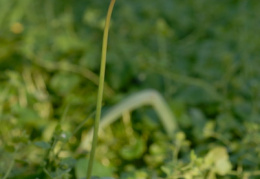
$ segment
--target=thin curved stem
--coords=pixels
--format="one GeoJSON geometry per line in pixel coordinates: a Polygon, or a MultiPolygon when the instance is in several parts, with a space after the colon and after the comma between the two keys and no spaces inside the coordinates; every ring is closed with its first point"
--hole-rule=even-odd
{"type": "Polygon", "coordinates": [[[105,26],[104,31],[102,48],[101,63],[100,71],[99,84],[98,93],[96,110],[96,114],[94,128],[94,132],[92,146],[90,156],[87,173],[87,179],[90,179],[93,166],[93,162],[95,154],[96,147],[98,135],[99,122],[100,120],[102,104],[103,93],[104,85],[105,72],[106,60],[107,47],[108,35],[110,21],[114,5],[116,0],[111,0],[107,14],[105,26]]]}
{"type": "MultiPolygon", "coordinates": [[[[99,129],[99,134],[101,134],[102,130],[120,118],[120,117],[123,113],[137,109],[140,107],[148,105],[152,106],[153,108],[157,113],[161,121],[163,126],[169,137],[173,137],[173,136],[177,129],[177,126],[175,118],[171,110],[164,99],[163,98],[157,91],[149,89],[150,90],[144,90],[133,94],[114,106],[102,116],[99,129]]],[[[81,149],[89,149],[91,145],[91,139],[93,136],[93,129],[89,131],[89,132],[84,138],[80,146],[81,149]]]]}
{"type": "Polygon", "coordinates": [[[14,166],[15,161],[14,157],[11,161],[11,163],[8,168],[6,172],[4,177],[3,178],[3,179],[7,179],[9,177],[10,173],[12,170],[14,166]]]}

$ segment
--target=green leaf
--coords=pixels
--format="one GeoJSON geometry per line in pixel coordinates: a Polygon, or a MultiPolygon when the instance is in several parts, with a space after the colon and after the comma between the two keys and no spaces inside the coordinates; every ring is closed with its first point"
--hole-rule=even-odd
{"type": "Polygon", "coordinates": [[[141,157],[145,150],[145,145],[144,141],[140,138],[135,139],[135,142],[132,143],[134,144],[131,144],[122,148],[120,151],[121,156],[125,159],[130,160],[135,159],[141,157]]]}
{"type": "Polygon", "coordinates": [[[32,108],[26,107],[25,108],[18,106],[16,106],[12,109],[14,109],[14,113],[18,116],[16,117],[19,118],[19,122],[22,124],[31,124],[29,125],[37,126],[43,122],[40,117],[38,113],[32,108]]]}
{"type": "Polygon", "coordinates": [[[71,169],[64,169],[66,170],[58,168],[56,171],[52,172],[50,172],[50,176],[53,178],[57,178],[62,176],[67,173],[69,173],[71,169]]]}
{"type": "Polygon", "coordinates": [[[226,148],[222,147],[216,147],[209,151],[210,152],[206,155],[205,160],[205,166],[210,168],[218,174],[223,176],[229,172],[232,168],[231,162],[229,161],[229,157],[226,148]]]}
{"type": "Polygon", "coordinates": [[[52,146],[48,143],[43,141],[38,141],[33,143],[35,144],[33,145],[37,145],[36,146],[41,148],[44,149],[48,149],[52,146]]]}
{"type": "Polygon", "coordinates": [[[61,73],[56,73],[51,79],[50,84],[51,88],[59,95],[65,95],[67,94],[79,84],[80,80],[80,78],[76,75],[70,73],[60,72],[61,73]]]}
{"type": "Polygon", "coordinates": [[[71,134],[71,133],[66,131],[66,133],[64,130],[63,133],[62,131],[58,137],[59,140],[65,143],[68,142],[69,138],[70,140],[71,134]]]}
{"type": "Polygon", "coordinates": [[[69,158],[65,158],[61,160],[60,164],[63,169],[73,168],[75,165],[77,161],[73,158],[71,157],[67,157],[69,158]]]}
{"type": "MultiPolygon", "coordinates": [[[[105,177],[111,176],[113,173],[113,169],[111,167],[107,167],[103,165],[97,161],[94,161],[94,164],[92,172],[92,176],[105,177]]],[[[86,170],[88,167],[88,159],[79,159],[76,164],[75,170],[76,172],[76,178],[79,179],[86,178],[86,170]]]]}

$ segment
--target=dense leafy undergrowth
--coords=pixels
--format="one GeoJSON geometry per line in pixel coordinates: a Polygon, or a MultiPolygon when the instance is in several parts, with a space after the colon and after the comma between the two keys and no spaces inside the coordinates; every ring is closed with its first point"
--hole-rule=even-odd
{"type": "MultiPolygon", "coordinates": [[[[130,0],[118,0],[113,15],[110,33],[106,78],[104,110],[123,99],[129,94],[148,88],[156,89],[163,95],[176,117],[179,129],[175,136],[167,136],[153,110],[149,107],[143,107],[127,114],[105,130],[105,135],[101,135],[96,154],[96,159],[93,174],[102,177],[110,177],[126,179],[189,178],[233,178],[256,179],[260,177],[260,108],[260,69],[260,35],[259,17],[260,2],[243,0],[239,1],[189,0],[176,1],[170,0],[130,0]]],[[[89,151],[79,149],[82,138],[93,124],[92,114],[95,110],[101,42],[105,15],[109,1],[89,0],[65,1],[0,0],[0,167],[0,177],[16,179],[28,178],[81,178],[86,176],[87,162],[89,151]]]]}

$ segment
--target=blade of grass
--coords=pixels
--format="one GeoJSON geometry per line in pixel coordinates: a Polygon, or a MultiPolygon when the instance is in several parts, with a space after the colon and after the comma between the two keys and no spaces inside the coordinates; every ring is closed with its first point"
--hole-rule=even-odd
{"type": "Polygon", "coordinates": [[[7,179],[9,176],[14,166],[15,160],[15,158],[13,157],[9,166],[3,178],[3,179],[7,179]]]}
{"type": "MultiPolygon", "coordinates": [[[[152,106],[158,115],[160,120],[161,121],[163,126],[169,137],[173,137],[175,132],[176,132],[178,127],[174,115],[164,99],[161,95],[161,94],[154,90],[148,89],[149,90],[144,90],[133,94],[123,100],[117,104],[105,113],[102,117],[99,128],[99,134],[101,134],[102,130],[120,118],[124,112],[128,111],[132,111],[139,108],[143,106],[149,105],[152,106]]],[[[91,139],[93,136],[93,130],[94,129],[90,130],[86,136],[82,141],[82,142],[80,146],[81,149],[89,149],[91,145],[91,139]]]]}
{"type": "Polygon", "coordinates": [[[96,114],[94,128],[94,132],[92,146],[90,154],[90,157],[87,172],[87,179],[90,179],[93,166],[93,162],[95,154],[96,147],[98,135],[99,122],[100,120],[102,104],[103,93],[104,83],[105,74],[106,58],[107,48],[108,34],[110,21],[114,5],[116,0],[111,0],[107,14],[105,26],[104,31],[102,49],[101,62],[100,73],[99,82],[98,93],[96,110],[96,114]]]}

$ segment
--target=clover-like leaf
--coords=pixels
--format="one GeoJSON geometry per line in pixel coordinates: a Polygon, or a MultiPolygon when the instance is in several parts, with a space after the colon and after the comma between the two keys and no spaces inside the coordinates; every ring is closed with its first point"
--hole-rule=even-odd
{"type": "Polygon", "coordinates": [[[210,168],[218,174],[223,176],[224,175],[228,173],[232,168],[231,162],[229,161],[229,157],[226,148],[222,147],[216,147],[209,151],[210,152],[206,155],[205,160],[205,166],[209,167],[210,168]]]}

